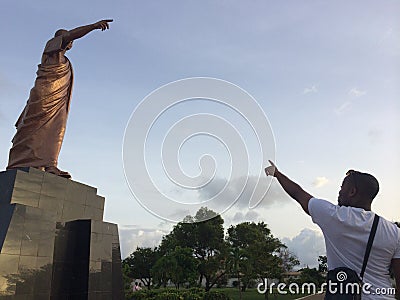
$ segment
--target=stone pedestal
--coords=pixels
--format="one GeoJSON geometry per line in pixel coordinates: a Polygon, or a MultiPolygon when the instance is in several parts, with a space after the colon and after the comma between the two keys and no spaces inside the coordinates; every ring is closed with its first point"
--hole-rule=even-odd
{"type": "Polygon", "coordinates": [[[104,197],[98,196],[95,188],[32,168],[0,172],[0,299],[36,300],[49,299],[60,300],[67,299],[108,300],[113,299],[120,300],[124,299],[122,278],[121,259],[117,224],[103,222],[104,197]]]}

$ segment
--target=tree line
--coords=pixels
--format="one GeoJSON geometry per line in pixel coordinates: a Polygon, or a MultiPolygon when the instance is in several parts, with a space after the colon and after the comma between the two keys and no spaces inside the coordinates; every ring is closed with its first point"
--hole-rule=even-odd
{"type": "Polygon", "coordinates": [[[292,270],[294,266],[299,265],[299,261],[280,240],[274,237],[265,222],[245,222],[230,226],[225,234],[223,225],[224,221],[221,216],[204,206],[193,216],[187,216],[183,221],[176,224],[170,233],[163,237],[160,246],[153,248],[139,247],[123,261],[123,270],[125,281],[128,286],[133,279],[140,280],[148,289],[154,287],[166,287],[168,283],[173,283],[178,290],[181,286],[189,287],[200,286],[204,284],[206,292],[216,286],[222,286],[226,284],[228,278],[237,278],[236,284],[240,292],[253,284],[258,280],[264,278],[275,278],[280,279],[284,273],[292,270]]]}

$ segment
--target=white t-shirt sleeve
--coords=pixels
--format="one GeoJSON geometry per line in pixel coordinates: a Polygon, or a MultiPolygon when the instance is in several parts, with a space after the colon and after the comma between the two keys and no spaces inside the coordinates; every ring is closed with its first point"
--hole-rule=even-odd
{"type": "Polygon", "coordinates": [[[310,199],[310,200],[308,204],[308,208],[310,216],[312,217],[312,221],[318,225],[322,228],[326,227],[330,222],[331,224],[332,216],[336,215],[336,210],[337,206],[325,200],[314,198],[310,199]]]}

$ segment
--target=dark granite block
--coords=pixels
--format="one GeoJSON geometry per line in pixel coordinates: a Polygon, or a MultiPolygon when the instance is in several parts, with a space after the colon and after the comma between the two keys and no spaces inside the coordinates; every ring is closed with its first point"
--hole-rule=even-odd
{"type": "Polygon", "coordinates": [[[54,239],[51,235],[55,236],[54,235],[54,233],[49,233],[47,234],[42,236],[39,241],[38,246],[38,257],[49,257],[53,258],[54,252],[54,244],[55,240],[54,239]]]}
{"type": "Polygon", "coordinates": [[[10,203],[13,191],[15,179],[17,171],[18,170],[8,170],[10,171],[6,171],[0,172],[0,204],[8,204],[10,203]]]}
{"type": "Polygon", "coordinates": [[[91,241],[90,254],[90,260],[100,262],[102,258],[103,251],[102,250],[103,235],[104,234],[100,233],[93,232],[92,234],[91,232],[90,243],[91,241]]]}
{"type": "Polygon", "coordinates": [[[102,297],[102,292],[96,291],[90,291],[88,295],[88,300],[103,300],[102,297]]]}
{"type": "Polygon", "coordinates": [[[122,274],[122,264],[120,263],[114,263],[113,261],[112,266],[112,299],[124,299],[124,290],[122,274]]]}
{"type": "Polygon", "coordinates": [[[115,263],[122,263],[121,255],[120,250],[119,242],[113,242],[112,247],[112,262],[115,263]]]}
{"type": "Polygon", "coordinates": [[[70,279],[72,275],[72,266],[68,265],[63,262],[57,262],[53,263],[52,273],[51,288],[51,294],[54,299],[56,299],[60,298],[64,295],[68,295],[70,290],[70,279]]]}
{"type": "MultiPolygon", "coordinates": [[[[0,205],[0,249],[3,249],[3,246],[5,242],[10,223],[14,213],[15,205],[11,205],[3,204],[4,205],[0,205]]],[[[11,240],[15,240],[14,236],[11,240]]]]}
{"type": "Polygon", "coordinates": [[[33,296],[31,295],[24,294],[22,295],[16,295],[9,298],[9,299],[16,300],[29,300],[33,299],[33,296]]]}
{"type": "Polygon", "coordinates": [[[56,234],[54,250],[53,255],[53,259],[54,263],[63,263],[66,259],[68,252],[69,232],[61,225],[62,224],[57,222],[56,225],[56,234]]]}
{"type": "Polygon", "coordinates": [[[113,239],[112,235],[107,235],[103,234],[102,237],[102,241],[100,246],[101,254],[102,261],[106,261],[111,262],[112,260],[112,245],[113,239]]]}
{"type": "Polygon", "coordinates": [[[25,256],[21,255],[19,259],[18,272],[16,275],[17,276],[16,289],[16,295],[29,294],[34,294],[34,283],[35,277],[38,273],[37,264],[37,256],[25,256]]]}
{"type": "Polygon", "coordinates": [[[89,271],[90,269],[89,276],[89,281],[88,292],[92,292],[101,291],[102,287],[101,286],[101,261],[90,261],[90,266],[89,271]]]}
{"type": "Polygon", "coordinates": [[[91,201],[87,199],[92,198],[93,198],[97,196],[97,189],[93,187],[89,187],[88,191],[87,192],[86,198],[86,202],[91,201]]]}
{"type": "Polygon", "coordinates": [[[31,168],[0,172],[0,300],[11,299],[63,300],[76,299],[124,299],[123,292],[120,251],[117,225],[103,222],[104,197],[98,196],[95,188],[31,168]]]}
{"type": "Polygon", "coordinates": [[[57,220],[60,220],[62,215],[64,201],[61,200],[56,197],[49,196],[42,194],[40,194],[39,204],[38,207],[42,209],[42,210],[54,212],[57,220]]]}
{"type": "Polygon", "coordinates": [[[97,195],[89,195],[88,193],[88,196],[86,200],[86,205],[89,206],[99,209],[104,210],[104,206],[105,198],[97,195]]]}
{"type": "Polygon", "coordinates": [[[38,272],[34,280],[34,293],[37,294],[46,294],[50,296],[51,287],[52,271],[53,265],[52,261],[52,257],[37,257],[37,268],[38,272]]]}
{"type": "Polygon", "coordinates": [[[102,220],[103,218],[103,209],[100,209],[94,208],[93,211],[94,214],[93,219],[96,220],[102,220]]]}
{"type": "Polygon", "coordinates": [[[45,172],[44,174],[42,187],[41,191],[41,195],[42,194],[49,196],[60,198],[64,200],[65,198],[66,189],[68,184],[68,179],[64,178],[45,172]]]}
{"type": "Polygon", "coordinates": [[[15,180],[14,187],[20,189],[28,191],[33,193],[40,194],[41,192],[44,174],[44,173],[34,169],[32,169],[28,172],[30,173],[18,170],[17,173],[15,180]]]}
{"type": "Polygon", "coordinates": [[[98,220],[91,220],[91,232],[94,233],[94,232],[97,233],[101,234],[103,231],[103,222],[98,220]]]}
{"type": "Polygon", "coordinates": [[[113,233],[115,233],[117,227],[116,225],[111,223],[104,222],[102,223],[103,225],[102,227],[103,231],[102,229],[103,234],[109,235],[113,235],[113,233]]]}
{"type": "Polygon", "coordinates": [[[83,204],[79,204],[67,201],[63,201],[63,209],[61,219],[61,221],[66,222],[81,219],[85,218],[84,217],[84,206],[83,204]]]}
{"type": "Polygon", "coordinates": [[[8,280],[11,279],[18,273],[18,269],[20,257],[21,256],[17,255],[1,254],[0,257],[0,271],[1,277],[0,281],[4,287],[5,286],[12,285],[16,282],[14,282],[8,280]]]}
{"type": "MultiPolygon", "coordinates": [[[[32,207],[38,207],[39,203],[40,193],[33,192],[25,189],[21,187],[14,187],[11,203],[16,203],[21,204],[32,207]]],[[[20,173],[20,172],[21,171],[17,172],[20,173]]],[[[22,186],[22,184],[19,185],[22,186]]]]}
{"type": "Polygon", "coordinates": [[[104,261],[104,259],[101,263],[100,284],[102,291],[104,291],[111,292],[112,288],[112,264],[111,260],[104,261]]]}
{"type": "Polygon", "coordinates": [[[92,274],[100,273],[101,271],[101,261],[90,261],[89,268],[89,273],[92,274]]]}
{"type": "Polygon", "coordinates": [[[25,225],[27,226],[31,225],[28,223],[35,223],[39,222],[43,219],[44,211],[36,207],[25,206],[25,225]]]}
{"type": "Polygon", "coordinates": [[[113,234],[112,236],[113,240],[112,245],[112,266],[111,264],[112,270],[112,299],[124,299],[124,290],[122,274],[122,265],[120,247],[119,241],[118,230],[117,226],[115,225],[113,230],[113,234]]]}
{"type": "Polygon", "coordinates": [[[41,249],[41,256],[47,256],[49,252],[54,248],[55,236],[55,215],[51,212],[47,212],[37,208],[27,206],[26,209],[23,228],[21,244],[21,255],[28,255],[39,256],[39,247],[43,248],[43,243],[47,245],[51,249],[41,249]]]}
{"type": "Polygon", "coordinates": [[[67,184],[66,192],[65,197],[66,195],[65,200],[70,202],[77,203],[83,205],[86,203],[87,193],[88,195],[89,190],[87,186],[83,184],[76,182],[70,180],[67,184]]]}
{"type": "Polygon", "coordinates": [[[52,299],[50,298],[50,294],[48,293],[41,293],[39,294],[35,293],[32,299],[33,300],[48,300],[52,299]]]}

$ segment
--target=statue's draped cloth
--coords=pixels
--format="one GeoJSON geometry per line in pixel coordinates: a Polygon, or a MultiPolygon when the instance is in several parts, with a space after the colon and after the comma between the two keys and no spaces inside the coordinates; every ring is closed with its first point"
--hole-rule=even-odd
{"type": "Polygon", "coordinates": [[[64,136],[69,109],[73,82],[73,74],[72,67],[68,59],[65,57],[65,63],[61,63],[52,65],[45,65],[41,64],[38,66],[37,77],[33,88],[31,89],[29,99],[16,124],[17,131],[12,141],[13,145],[10,151],[8,168],[27,167],[40,167],[57,166],[59,154],[64,136]]]}

